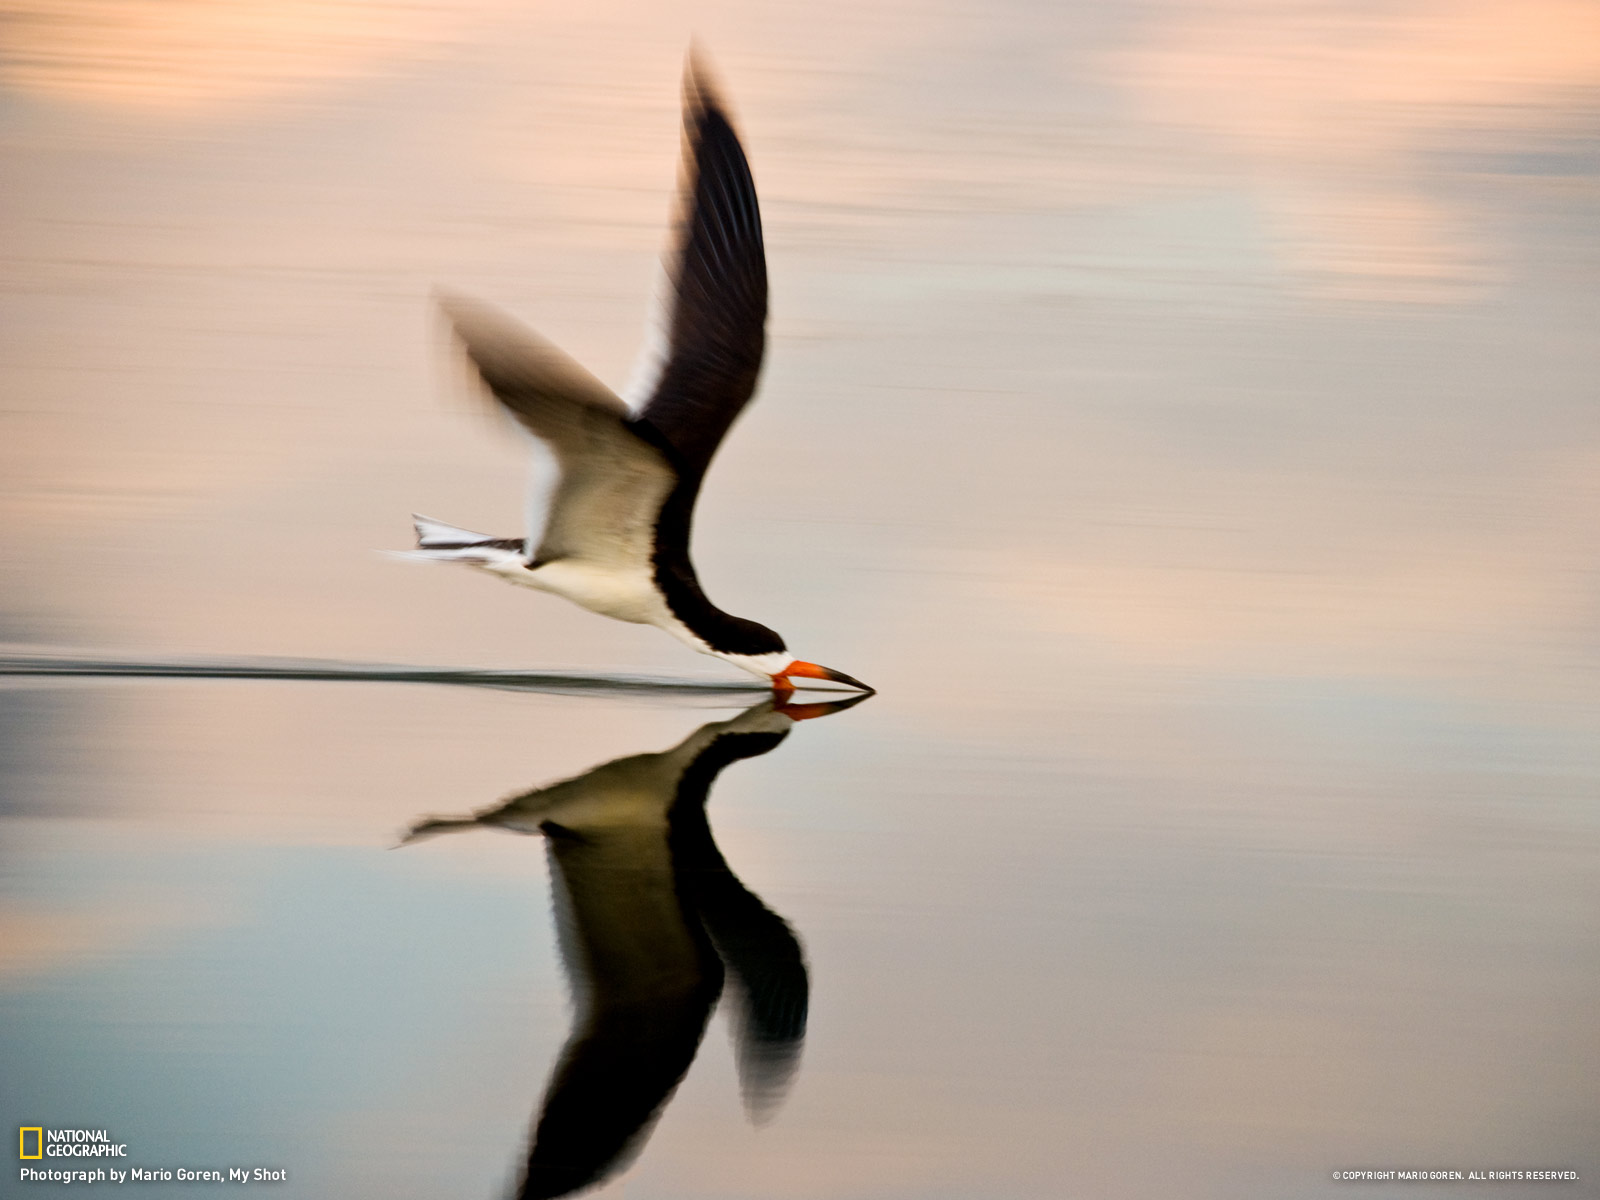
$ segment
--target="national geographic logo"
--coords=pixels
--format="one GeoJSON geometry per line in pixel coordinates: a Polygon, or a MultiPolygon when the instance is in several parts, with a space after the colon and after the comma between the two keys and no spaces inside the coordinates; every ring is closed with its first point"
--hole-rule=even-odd
{"type": "Polygon", "coordinates": [[[18,1167],[18,1178],[21,1183],[70,1184],[180,1182],[251,1184],[276,1184],[288,1181],[288,1169],[281,1167],[234,1167],[180,1164],[169,1166],[120,1165],[81,1161],[88,1158],[112,1157],[126,1161],[129,1146],[113,1142],[107,1130],[53,1129],[36,1126],[19,1128],[18,1157],[24,1160],[76,1160],[18,1167]]]}
{"type": "Polygon", "coordinates": [[[58,1129],[46,1129],[42,1127],[19,1127],[19,1159],[36,1160],[44,1158],[127,1157],[128,1145],[113,1143],[106,1130],[58,1129]]]}

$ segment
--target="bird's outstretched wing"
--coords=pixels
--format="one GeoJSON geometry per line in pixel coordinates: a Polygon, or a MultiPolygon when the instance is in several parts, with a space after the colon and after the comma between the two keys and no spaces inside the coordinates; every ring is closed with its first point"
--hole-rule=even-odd
{"type": "Polygon", "coordinates": [[[684,137],[678,221],[669,258],[663,345],[654,385],[635,421],[643,436],[665,443],[684,481],[696,486],[728,429],[753,394],[764,351],[768,288],[760,215],[751,171],[727,112],[706,70],[691,57],[685,78],[684,137]]]}
{"type": "Polygon", "coordinates": [[[659,449],[630,428],[627,408],[613,392],[563,352],[516,320],[486,304],[456,295],[440,294],[440,302],[466,352],[491,392],[521,425],[552,448],[560,473],[551,495],[542,534],[529,530],[529,555],[536,563],[571,557],[612,565],[638,566],[650,562],[654,528],[664,500],[678,480],[659,449]]]}

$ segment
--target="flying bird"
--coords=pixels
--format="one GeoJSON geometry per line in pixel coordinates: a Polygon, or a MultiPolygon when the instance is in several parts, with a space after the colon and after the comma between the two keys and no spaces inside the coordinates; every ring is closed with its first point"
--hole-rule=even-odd
{"type": "Polygon", "coordinates": [[[781,693],[793,690],[792,677],[830,680],[867,692],[874,690],[846,674],[794,657],[775,630],[719,609],[703,592],[689,554],[693,507],[713,454],[755,389],[764,351],[768,288],[761,221],[750,168],[726,108],[705,70],[691,57],[684,80],[684,143],[677,228],[667,256],[668,278],[658,346],[651,347],[648,397],[637,412],[569,356],[513,318],[483,303],[451,294],[439,299],[463,348],[491,393],[518,423],[552,450],[557,469],[540,530],[522,538],[491,537],[414,515],[418,547],[404,556],[465,563],[519,585],[557,594],[603,616],[656,626],[694,648],[757,675],[781,693]]]}

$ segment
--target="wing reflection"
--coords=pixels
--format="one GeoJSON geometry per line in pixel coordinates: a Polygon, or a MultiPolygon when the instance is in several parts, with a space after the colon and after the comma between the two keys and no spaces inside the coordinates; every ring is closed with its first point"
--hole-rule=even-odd
{"type": "Polygon", "coordinates": [[[616,759],[575,778],[528,792],[469,818],[424,820],[411,829],[407,842],[447,831],[489,826],[544,835],[548,848],[558,934],[577,1009],[574,1025],[546,1092],[518,1196],[528,1200],[561,1196],[598,1183],[634,1159],[661,1109],[694,1058],[711,1014],[728,981],[741,1090],[749,1117],[760,1124],[774,1113],[796,1071],[806,1023],[808,978],[801,946],[788,925],[735,877],[713,840],[705,810],[709,789],[725,766],[775,750],[797,721],[841,711],[868,698],[855,696],[825,704],[785,704],[763,701],[730,720],[706,724],[671,750],[616,759]]]}

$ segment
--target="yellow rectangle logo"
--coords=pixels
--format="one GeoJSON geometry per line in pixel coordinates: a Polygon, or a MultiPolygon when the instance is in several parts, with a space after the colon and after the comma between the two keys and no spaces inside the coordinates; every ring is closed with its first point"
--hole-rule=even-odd
{"type": "Polygon", "coordinates": [[[43,1132],[42,1127],[21,1127],[19,1131],[19,1159],[42,1159],[42,1152],[43,1132]],[[33,1153],[27,1153],[27,1136],[30,1132],[35,1135],[35,1148],[33,1153]]]}

